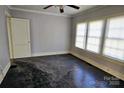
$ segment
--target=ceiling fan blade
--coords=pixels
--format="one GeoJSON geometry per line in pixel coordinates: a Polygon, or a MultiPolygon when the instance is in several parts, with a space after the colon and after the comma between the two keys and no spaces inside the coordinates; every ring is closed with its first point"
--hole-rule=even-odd
{"type": "Polygon", "coordinates": [[[80,9],[80,7],[73,5],[66,5],[68,6],[76,9],[80,9]]]}
{"type": "Polygon", "coordinates": [[[64,11],[64,9],[62,8],[60,8],[60,13],[63,13],[64,11]]]}
{"type": "Polygon", "coordinates": [[[54,5],[49,5],[45,7],[42,9],[46,9],[53,6],[54,5]]]}

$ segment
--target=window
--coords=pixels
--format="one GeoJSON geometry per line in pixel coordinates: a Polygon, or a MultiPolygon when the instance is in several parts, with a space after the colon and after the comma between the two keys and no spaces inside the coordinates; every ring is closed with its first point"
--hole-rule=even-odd
{"type": "Polygon", "coordinates": [[[104,20],[90,21],[92,22],[81,23],[77,24],[76,29],[76,35],[75,46],[82,49],[86,49],[86,50],[100,54],[107,56],[113,59],[118,59],[123,61],[124,59],[124,16],[120,16],[118,17],[114,17],[106,20],[108,21],[104,23],[104,20]]]}
{"type": "Polygon", "coordinates": [[[99,21],[94,21],[89,23],[88,30],[87,44],[87,50],[92,51],[98,53],[99,53],[100,49],[100,44],[102,33],[103,25],[103,21],[101,20],[97,20],[99,21]]]}
{"type": "Polygon", "coordinates": [[[76,47],[84,49],[85,47],[85,42],[86,30],[86,26],[87,28],[86,23],[79,23],[81,24],[77,24],[76,31],[76,41],[75,45],[76,47]]]}
{"type": "Polygon", "coordinates": [[[105,55],[116,58],[122,60],[124,60],[124,15],[123,17],[119,17],[108,19],[106,33],[104,48],[104,52],[103,50],[104,55],[105,55]]]}

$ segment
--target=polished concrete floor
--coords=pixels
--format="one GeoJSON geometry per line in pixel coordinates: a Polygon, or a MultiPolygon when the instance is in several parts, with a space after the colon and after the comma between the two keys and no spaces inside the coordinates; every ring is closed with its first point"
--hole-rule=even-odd
{"type": "Polygon", "coordinates": [[[124,81],[122,81],[107,73],[91,65],[86,62],[79,59],[69,54],[64,54],[66,55],[55,55],[51,56],[35,57],[27,58],[15,59],[13,64],[15,64],[18,66],[12,67],[10,68],[0,87],[3,88],[92,88],[96,87],[99,88],[110,87],[114,88],[113,87],[117,88],[124,87],[124,81]]]}

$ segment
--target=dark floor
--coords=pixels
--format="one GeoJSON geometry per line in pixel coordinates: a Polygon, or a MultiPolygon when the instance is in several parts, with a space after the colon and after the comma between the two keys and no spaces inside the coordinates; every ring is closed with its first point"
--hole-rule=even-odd
{"type": "Polygon", "coordinates": [[[17,65],[17,67],[10,68],[5,78],[0,86],[0,87],[9,88],[30,88],[34,87],[39,88],[72,88],[80,87],[79,88],[85,87],[83,88],[101,87],[101,88],[106,87],[124,87],[124,81],[122,81],[99,69],[69,54],[65,54],[67,55],[57,55],[51,56],[37,57],[27,58],[15,59],[13,63],[17,65]]]}

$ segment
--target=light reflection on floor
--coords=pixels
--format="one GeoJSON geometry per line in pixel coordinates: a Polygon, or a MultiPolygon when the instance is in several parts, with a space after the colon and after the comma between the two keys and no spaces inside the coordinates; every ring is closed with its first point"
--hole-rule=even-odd
{"type": "Polygon", "coordinates": [[[90,72],[86,73],[88,72],[83,69],[81,69],[83,68],[78,65],[77,65],[73,67],[73,74],[74,82],[77,88],[78,87],[105,87],[106,85],[107,84],[103,81],[99,81],[96,79],[95,78],[92,74],[93,73],[88,73],[90,72]]]}

